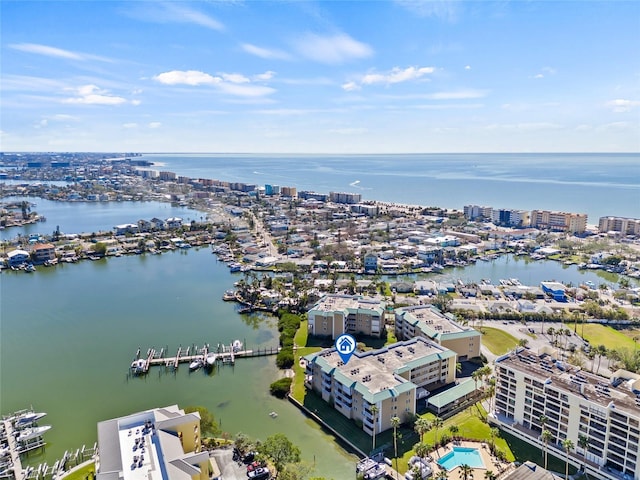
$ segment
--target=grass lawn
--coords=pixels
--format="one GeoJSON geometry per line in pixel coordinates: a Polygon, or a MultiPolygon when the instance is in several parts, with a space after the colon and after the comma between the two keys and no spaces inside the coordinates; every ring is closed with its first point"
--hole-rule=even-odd
{"type": "Polygon", "coordinates": [[[294,344],[298,347],[295,353],[293,369],[295,374],[293,383],[292,384],[292,397],[304,404],[304,400],[306,392],[304,385],[305,373],[304,369],[300,365],[300,358],[304,356],[321,350],[321,347],[308,347],[306,346],[308,338],[308,320],[302,321],[298,330],[294,338],[294,344]]]}
{"type": "MultiPolygon", "coordinates": [[[[487,414],[479,402],[469,409],[463,411],[444,421],[443,426],[437,430],[437,438],[441,439],[443,435],[452,436],[448,428],[454,424],[458,427],[458,431],[455,435],[471,440],[483,441],[489,443],[491,440],[490,432],[491,428],[484,420],[487,414]]],[[[506,439],[500,436],[495,438],[495,442],[497,449],[504,451],[506,455],[507,460],[511,462],[515,460],[514,455],[506,439]]],[[[398,468],[401,473],[407,472],[408,466],[408,460],[416,453],[411,449],[403,454],[398,463],[398,468]]],[[[434,445],[436,438],[436,429],[432,429],[424,435],[423,441],[430,445],[434,445]]],[[[432,414],[428,413],[421,416],[431,421],[436,417],[432,414]]],[[[420,440],[416,434],[414,444],[420,440]]]]}
{"type": "Polygon", "coordinates": [[[586,340],[593,346],[603,345],[608,349],[612,349],[627,348],[633,350],[636,346],[632,338],[631,338],[624,333],[608,326],[597,324],[584,324],[584,333],[582,333],[583,324],[578,326],[578,332],[583,335],[586,340]]]}
{"type": "Polygon", "coordinates": [[[92,479],[95,478],[95,462],[88,465],[67,476],[64,477],[64,480],[86,480],[87,477],[92,479]]]}
{"type": "Polygon", "coordinates": [[[496,328],[486,327],[481,327],[482,337],[482,344],[488,348],[494,355],[502,355],[516,347],[518,343],[517,339],[505,331],[496,328]]]}

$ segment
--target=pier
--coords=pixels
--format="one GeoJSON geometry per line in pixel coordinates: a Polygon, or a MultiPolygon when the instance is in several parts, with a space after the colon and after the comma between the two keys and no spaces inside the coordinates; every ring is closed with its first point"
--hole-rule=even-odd
{"type": "Polygon", "coordinates": [[[147,349],[147,354],[143,357],[139,347],[130,368],[133,375],[144,375],[154,366],[163,366],[167,369],[178,370],[180,364],[187,363],[191,366],[195,362],[199,367],[211,367],[220,363],[230,365],[234,365],[237,358],[250,358],[277,355],[282,347],[268,347],[256,349],[247,349],[239,348],[233,344],[228,345],[218,344],[216,348],[211,349],[210,344],[206,343],[201,347],[194,345],[185,347],[179,346],[175,356],[165,356],[168,348],[162,348],[159,353],[154,347],[147,349]]]}

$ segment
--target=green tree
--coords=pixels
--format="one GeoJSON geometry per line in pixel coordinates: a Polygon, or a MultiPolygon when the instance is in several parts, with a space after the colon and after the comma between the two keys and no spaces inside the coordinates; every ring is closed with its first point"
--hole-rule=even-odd
{"type": "Polygon", "coordinates": [[[486,470],[484,476],[485,480],[495,480],[497,479],[497,475],[492,471],[490,470],[486,470]]]}
{"type": "Polygon", "coordinates": [[[305,480],[314,468],[305,462],[298,462],[296,463],[288,463],[284,465],[282,471],[279,472],[278,475],[279,480],[305,480]]]}
{"type": "Polygon", "coordinates": [[[271,395],[275,396],[278,398],[285,398],[290,390],[291,384],[293,380],[291,377],[285,377],[280,379],[279,379],[274,382],[270,385],[270,391],[271,395]]]}
{"type": "Polygon", "coordinates": [[[431,448],[431,446],[425,443],[420,442],[420,443],[415,444],[413,449],[418,457],[423,458],[423,459],[427,457],[429,452],[431,448]]]}
{"type": "Polygon", "coordinates": [[[200,406],[189,406],[184,409],[185,413],[192,413],[197,412],[200,417],[200,430],[203,436],[215,436],[220,435],[221,431],[218,424],[215,419],[214,415],[206,407],[200,406]]]}
{"type": "Polygon", "coordinates": [[[578,441],[578,446],[582,449],[583,453],[582,471],[584,472],[586,468],[586,460],[587,450],[589,445],[589,441],[588,437],[582,434],[579,434],[578,441]]]}
{"type": "Polygon", "coordinates": [[[94,244],[92,249],[91,250],[97,255],[103,256],[106,254],[107,246],[104,242],[98,242],[94,244]]]}
{"type": "Polygon", "coordinates": [[[436,447],[437,448],[439,444],[438,441],[438,429],[442,427],[443,425],[443,420],[439,417],[436,416],[432,422],[432,426],[435,430],[434,441],[434,443],[436,447]]]}
{"type": "Polygon", "coordinates": [[[541,438],[544,444],[544,466],[545,470],[547,469],[548,465],[548,445],[549,441],[553,439],[553,434],[548,430],[544,429],[541,434],[541,438]]]}
{"type": "Polygon", "coordinates": [[[395,415],[390,419],[393,430],[394,454],[395,464],[396,476],[396,480],[397,480],[398,470],[398,460],[397,441],[398,435],[397,431],[400,424],[400,418],[396,415],[395,415]]]}
{"type": "Polygon", "coordinates": [[[414,426],[414,430],[420,437],[420,442],[424,442],[423,441],[424,434],[428,432],[432,427],[431,423],[426,418],[420,417],[415,422],[414,426]]]}
{"type": "Polygon", "coordinates": [[[470,466],[466,464],[463,464],[459,466],[460,470],[459,475],[461,480],[473,480],[473,470],[470,466]]]}
{"type": "Polygon", "coordinates": [[[566,457],[565,474],[565,480],[568,480],[569,476],[569,455],[570,451],[574,449],[574,445],[573,441],[569,439],[565,439],[562,443],[563,449],[564,447],[566,457]]]}
{"type": "Polygon", "coordinates": [[[449,426],[449,431],[453,440],[455,441],[458,433],[459,433],[459,426],[455,424],[453,424],[449,426]]]}
{"type": "Polygon", "coordinates": [[[440,470],[436,473],[435,478],[437,480],[448,480],[448,472],[445,470],[440,470]]]}
{"type": "Polygon", "coordinates": [[[234,443],[235,448],[239,451],[241,455],[244,455],[250,451],[251,451],[254,445],[250,438],[245,434],[241,432],[237,433],[235,438],[234,443]]]}
{"type": "Polygon", "coordinates": [[[282,433],[278,433],[269,437],[258,447],[258,451],[272,460],[277,471],[276,478],[286,463],[295,463],[300,461],[300,449],[296,446],[282,433]]]}
{"type": "Polygon", "coordinates": [[[373,420],[372,451],[376,450],[375,449],[375,447],[377,428],[377,415],[379,411],[379,409],[376,405],[372,405],[370,410],[373,416],[373,420]]]}

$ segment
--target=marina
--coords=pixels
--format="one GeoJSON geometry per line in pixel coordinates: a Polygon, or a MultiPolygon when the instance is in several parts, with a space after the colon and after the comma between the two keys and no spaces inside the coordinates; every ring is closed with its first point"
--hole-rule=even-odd
{"type": "Polygon", "coordinates": [[[209,343],[201,347],[194,345],[185,347],[179,346],[175,356],[166,356],[169,347],[163,348],[158,352],[154,347],[148,349],[145,356],[142,356],[142,352],[139,347],[130,368],[130,373],[135,376],[147,374],[152,366],[160,366],[176,371],[181,363],[189,363],[189,371],[195,371],[203,367],[211,369],[220,363],[234,365],[236,358],[247,358],[277,355],[282,347],[267,347],[255,349],[243,349],[243,343],[239,340],[235,340],[232,344],[226,345],[218,343],[216,349],[211,349],[209,343]]]}
{"type": "Polygon", "coordinates": [[[0,425],[0,478],[28,478],[26,473],[30,467],[23,471],[21,456],[38,449],[44,449],[46,443],[42,437],[52,426],[38,426],[37,422],[47,414],[39,413],[31,409],[24,409],[2,417],[0,425]]]}

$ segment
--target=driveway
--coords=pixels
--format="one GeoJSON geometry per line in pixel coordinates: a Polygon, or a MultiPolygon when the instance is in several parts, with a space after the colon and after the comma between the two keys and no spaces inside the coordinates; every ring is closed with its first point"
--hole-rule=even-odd
{"type": "Polygon", "coordinates": [[[246,466],[242,464],[240,465],[235,461],[233,459],[233,451],[232,447],[227,449],[217,449],[211,452],[211,457],[215,458],[221,473],[221,480],[247,480],[247,473],[246,466]]]}

